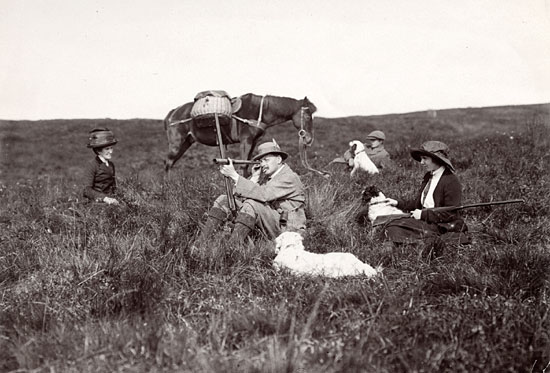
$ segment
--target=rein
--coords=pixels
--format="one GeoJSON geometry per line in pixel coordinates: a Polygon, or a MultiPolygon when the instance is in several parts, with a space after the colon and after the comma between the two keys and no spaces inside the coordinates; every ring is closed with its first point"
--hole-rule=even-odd
{"type": "Polygon", "coordinates": [[[312,171],[326,178],[330,177],[330,173],[325,171],[316,170],[310,166],[307,157],[307,145],[304,140],[307,132],[304,128],[305,119],[304,118],[304,114],[305,110],[309,110],[309,107],[301,107],[300,130],[298,131],[299,143],[299,151],[300,157],[302,164],[307,170],[312,171]]]}

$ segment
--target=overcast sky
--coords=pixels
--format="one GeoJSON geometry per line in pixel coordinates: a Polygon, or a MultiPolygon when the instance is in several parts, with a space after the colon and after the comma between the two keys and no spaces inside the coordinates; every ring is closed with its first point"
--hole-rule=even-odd
{"type": "Polygon", "coordinates": [[[170,109],[192,100],[197,92],[214,89],[227,91],[231,96],[253,93],[302,98],[307,95],[318,107],[318,115],[328,117],[398,113],[431,109],[543,103],[550,102],[550,0],[463,0],[459,1],[427,0],[206,0],[0,0],[0,119],[107,118],[163,118],[170,109]]]}

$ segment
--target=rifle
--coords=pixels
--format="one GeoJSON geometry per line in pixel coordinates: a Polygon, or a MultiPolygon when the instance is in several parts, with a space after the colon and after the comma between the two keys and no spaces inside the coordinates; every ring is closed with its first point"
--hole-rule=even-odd
{"type": "MultiPolygon", "coordinates": [[[[235,165],[259,165],[261,161],[243,160],[237,160],[231,159],[232,163],[235,165]]],[[[228,165],[229,163],[229,159],[223,158],[215,158],[214,157],[213,162],[218,165],[228,165]]]]}
{"type": "MultiPolygon", "coordinates": [[[[441,207],[426,209],[431,211],[438,212],[451,212],[460,210],[468,208],[488,206],[501,205],[515,203],[522,203],[526,202],[522,199],[513,199],[515,200],[510,200],[489,202],[477,203],[458,206],[441,207]]],[[[372,224],[373,227],[386,224],[394,220],[402,218],[407,218],[413,215],[410,213],[403,213],[405,214],[381,215],[377,217],[372,224]]]]}
{"type": "MultiPolygon", "coordinates": [[[[226,177],[224,177],[224,181],[229,208],[233,216],[236,216],[237,210],[235,197],[233,193],[231,181],[226,177]]],[[[217,142],[219,146],[220,154],[221,158],[224,159],[226,158],[225,153],[225,147],[223,141],[219,120],[218,113],[215,113],[215,119],[217,138],[217,142]]]]}

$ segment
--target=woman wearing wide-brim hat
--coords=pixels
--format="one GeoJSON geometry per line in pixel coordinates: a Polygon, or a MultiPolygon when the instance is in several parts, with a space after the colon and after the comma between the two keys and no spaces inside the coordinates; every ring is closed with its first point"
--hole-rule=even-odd
{"type": "Polygon", "coordinates": [[[427,171],[414,200],[391,200],[391,204],[403,210],[411,213],[411,217],[398,219],[389,222],[385,227],[385,234],[393,243],[409,243],[420,242],[427,239],[431,240],[450,237],[456,238],[458,243],[465,243],[469,241],[466,235],[467,227],[457,211],[434,211],[433,208],[442,207],[461,206],[462,190],[461,184],[455,173],[455,169],[448,155],[449,149],[445,143],[438,141],[426,141],[418,148],[413,148],[410,152],[411,156],[423,166],[427,171]]]}
{"type": "Polygon", "coordinates": [[[87,147],[92,149],[95,154],[94,158],[86,167],[84,175],[84,187],[83,194],[88,200],[96,202],[103,202],[109,204],[119,204],[118,200],[113,197],[116,190],[115,164],[111,161],[114,145],[118,142],[112,131],[107,128],[96,128],[89,132],[89,137],[87,147]]]}

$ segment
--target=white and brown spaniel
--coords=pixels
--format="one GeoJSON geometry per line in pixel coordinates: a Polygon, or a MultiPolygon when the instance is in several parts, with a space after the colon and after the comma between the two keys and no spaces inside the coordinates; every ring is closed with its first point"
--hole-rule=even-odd
{"type": "Polygon", "coordinates": [[[352,177],[356,174],[359,169],[370,174],[375,174],[379,173],[379,170],[366,153],[364,145],[361,141],[355,140],[349,142],[350,149],[349,150],[353,158],[353,167],[349,176],[352,177]]]}

